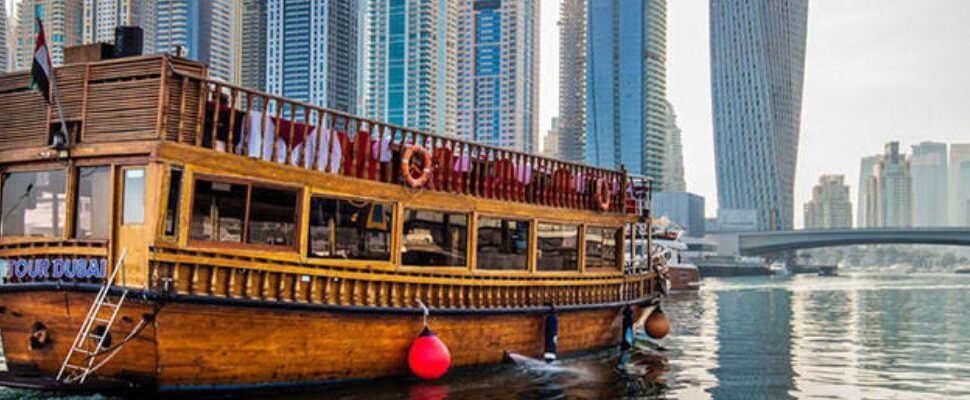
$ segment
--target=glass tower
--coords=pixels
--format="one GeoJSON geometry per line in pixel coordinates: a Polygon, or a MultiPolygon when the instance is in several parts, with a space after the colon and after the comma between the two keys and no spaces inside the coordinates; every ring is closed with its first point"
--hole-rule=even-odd
{"type": "Polygon", "coordinates": [[[665,156],[666,94],[666,0],[607,0],[588,2],[586,78],[586,119],[585,158],[587,163],[608,168],[624,167],[632,173],[645,175],[659,182],[663,179],[665,156]]]}
{"type": "Polygon", "coordinates": [[[537,122],[538,106],[537,76],[538,68],[538,26],[539,0],[459,0],[458,5],[458,55],[457,130],[459,137],[480,142],[527,152],[539,151],[537,122]]]}
{"type": "Polygon", "coordinates": [[[793,228],[793,190],[800,124],[808,0],[710,0],[710,37],[713,116],[719,205],[721,209],[751,209],[757,211],[759,230],[788,230],[793,228]]]}
{"type": "Polygon", "coordinates": [[[157,16],[155,45],[158,52],[175,53],[177,47],[182,46],[184,57],[208,64],[210,76],[228,82],[234,82],[234,58],[239,55],[233,53],[234,43],[233,19],[238,5],[236,0],[158,0],[156,11],[157,16]]]}
{"type": "Polygon", "coordinates": [[[455,135],[457,39],[456,2],[449,0],[367,0],[366,11],[364,87],[366,116],[394,124],[445,135],[455,135]]]}
{"type": "Polygon", "coordinates": [[[268,91],[281,96],[351,113],[356,113],[358,78],[357,70],[358,56],[358,0],[269,0],[267,7],[267,24],[266,85],[268,91]]]}

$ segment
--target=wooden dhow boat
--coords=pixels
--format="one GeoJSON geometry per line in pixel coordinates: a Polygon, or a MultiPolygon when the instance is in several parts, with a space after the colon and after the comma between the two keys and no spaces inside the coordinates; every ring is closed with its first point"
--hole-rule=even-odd
{"type": "Polygon", "coordinates": [[[619,344],[622,321],[641,314],[659,296],[661,281],[651,267],[623,268],[624,228],[647,217],[649,187],[633,208],[626,174],[428,134],[250,90],[207,78],[206,66],[167,55],[67,63],[55,72],[68,137],[64,146],[49,146],[62,127],[58,111],[28,86],[27,72],[0,75],[0,157],[2,218],[0,222],[0,334],[6,370],[0,371],[0,385],[49,389],[178,391],[296,385],[408,374],[408,348],[422,329],[422,313],[429,311],[428,324],[450,351],[451,368],[501,362],[506,351],[539,358],[546,351],[549,315],[558,317],[558,354],[578,353],[619,344]]]}

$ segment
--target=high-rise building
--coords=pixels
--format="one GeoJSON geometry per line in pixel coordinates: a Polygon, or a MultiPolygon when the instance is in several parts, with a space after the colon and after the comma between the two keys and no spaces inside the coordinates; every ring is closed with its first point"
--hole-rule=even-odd
{"type": "Polygon", "coordinates": [[[155,41],[156,51],[175,54],[177,48],[181,47],[184,57],[208,64],[210,76],[228,82],[238,81],[233,74],[235,59],[239,54],[232,51],[236,47],[233,42],[238,37],[235,33],[233,18],[236,13],[235,8],[239,5],[237,0],[157,0],[156,40],[155,41]]]}
{"type": "Polygon", "coordinates": [[[527,152],[539,151],[538,112],[538,88],[539,0],[459,0],[457,6],[458,21],[457,132],[461,138],[527,152]]]}
{"type": "Polygon", "coordinates": [[[665,143],[666,85],[666,0],[617,0],[613,1],[589,1],[587,14],[586,113],[586,162],[593,165],[612,168],[623,166],[629,171],[647,176],[658,182],[663,180],[665,143]]]}
{"type": "Polygon", "coordinates": [[[948,210],[948,164],[947,147],[946,143],[923,142],[913,146],[910,162],[912,181],[912,225],[919,227],[940,227],[949,225],[948,210]]]}
{"type": "Polygon", "coordinates": [[[316,105],[356,114],[358,82],[358,0],[269,0],[267,11],[267,40],[266,87],[269,92],[289,98],[309,102],[316,105]]]}
{"type": "Polygon", "coordinates": [[[819,178],[819,183],[813,187],[812,199],[804,205],[804,229],[821,229],[850,228],[852,224],[852,207],[849,197],[849,187],[845,184],[843,175],[824,175],[819,178]]]}
{"type": "Polygon", "coordinates": [[[559,50],[559,90],[559,146],[556,153],[565,160],[573,162],[583,162],[585,158],[586,71],[586,0],[562,0],[560,8],[559,33],[560,37],[559,50]]]}
{"type": "Polygon", "coordinates": [[[663,190],[668,191],[682,192],[686,190],[686,185],[684,173],[683,148],[682,143],[681,130],[677,125],[676,118],[676,114],[672,104],[668,100],[665,104],[665,135],[664,146],[665,150],[664,155],[663,190]]]}
{"type": "Polygon", "coordinates": [[[653,194],[651,200],[652,214],[658,218],[666,218],[672,222],[685,229],[685,236],[694,237],[702,237],[706,234],[705,207],[705,201],[704,197],[688,192],[658,192],[653,194]]]}
{"type": "Polygon", "coordinates": [[[10,57],[7,38],[8,30],[8,20],[6,10],[6,4],[2,4],[0,8],[0,73],[4,73],[8,71],[10,62],[10,57]]]}
{"type": "Polygon", "coordinates": [[[963,144],[951,144],[949,161],[950,163],[950,195],[949,204],[951,224],[955,226],[970,226],[970,143],[963,144]]]}
{"type": "Polygon", "coordinates": [[[710,29],[712,96],[719,207],[733,209],[757,209],[760,230],[790,230],[793,224],[794,184],[801,114],[808,0],[752,0],[748,1],[710,0],[710,29]]]}
{"type": "Polygon", "coordinates": [[[870,178],[874,173],[875,164],[882,158],[879,154],[862,158],[860,167],[859,180],[857,191],[857,217],[856,226],[860,228],[875,227],[875,202],[870,199],[868,187],[870,178]]]}
{"type": "Polygon", "coordinates": [[[551,127],[543,139],[542,154],[548,157],[557,158],[562,158],[559,152],[561,148],[560,143],[562,139],[562,124],[561,126],[562,119],[558,117],[553,117],[551,121],[551,127]]]}
{"type": "Polygon", "coordinates": [[[78,45],[82,42],[81,28],[82,24],[81,15],[82,8],[80,0],[21,0],[17,6],[17,26],[14,47],[14,63],[13,70],[26,70],[31,68],[38,29],[37,18],[41,19],[44,24],[47,43],[53,65],[58,66],[63,63],[64,48],[78,45]]]}
{"type": "Polygon", "coordinates": [[[143,33],[143,54],[150,54],[155,52],[156,18],[156,12],[157,0],[83,0],[82,23],[82,43],[115,43],[115,29],[119,26],[137,26],[141,28],[143,33]]]}
{"type": "Polygon", "coordinates": [[[245,87],[261,90],[265,90],[266,70],[267,4],[267,0],[243,0],[241,13],[242,23],[241,50],[240,54],[241,62],[241,83],[245,87]]]}
{"type": "Polygon", "coordinates": [[[457,58],[457,8],[454,0],[367,0],[365,12],[366,20],[364,47],[364,115],[394,124],[445,135],[455,135],[457,58]]]}
{"type": "Polygon", "coordinates": [[[875,204],[875,215],[866,216],[870,227],[908,227],[912,225],[912,179],[909,160],[899,152],[899,142],[891,142],[886,145],[884,154],[875,164],[873,174],[867,182],[867,195],[875,204]]]}

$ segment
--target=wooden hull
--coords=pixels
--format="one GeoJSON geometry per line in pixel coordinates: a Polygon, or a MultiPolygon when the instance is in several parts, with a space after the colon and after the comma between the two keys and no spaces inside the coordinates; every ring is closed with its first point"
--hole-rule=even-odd
{"type": "MultiPolygon", "coordinates": [[[[165,299],[142,292],[126,302],[111,333],[114,338],[126,337],[146,314],[154,320],[83,386],[73,386],[68,389],[83,389],[197,390],[298,385],[409,374],[405,360],[409,345],[422,328],[420,315],[375,309],[315,309],[294,303],[237,303],[232,299],[177,298],[165,299]]],[[[9,371],[0,373],[0,385],[66,389],[53,380],[95,295],[87,290],[36,289],[0,292],[0,333],[9,371]],[[39,321],[46,327],[49,339],[44,348],[30,349],[31,334],[39,321]]],[[[453,368],[502,362],[506,351],[541,357],[545,311],[526,312],[496,310],[477,312],[461,311],[432,313],[428,324],[450,349],[453,368]]],[[[622,305],[605,305],[583,309],[559,310],[559,354],[564,355],[607,347],[619,343],[622,305]]]]}
{"type": "Polygon", "coordinates": [[[670,283],[670,290],[681,291],[695,291],[700,289],[700,274],[698,268],[693,266],[668,266],[669,270],[668,274],[670,283]]]}

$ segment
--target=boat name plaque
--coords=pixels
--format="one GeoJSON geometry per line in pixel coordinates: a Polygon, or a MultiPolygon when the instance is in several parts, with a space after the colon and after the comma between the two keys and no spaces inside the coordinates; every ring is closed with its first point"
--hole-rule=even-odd
{"type": "Polygon", "coordinates": [[[72,259],[66,258],[44,258],[26,259],[20,258],[18,259],[0,259],[0,276],[6,279],[16,278],[21,279],[27,278],[36,279],[50,278],[55,279],[89,279],[93,278],[104,279],[106,275],[106,260],[102,258],[76,258],[72,259]]]}

